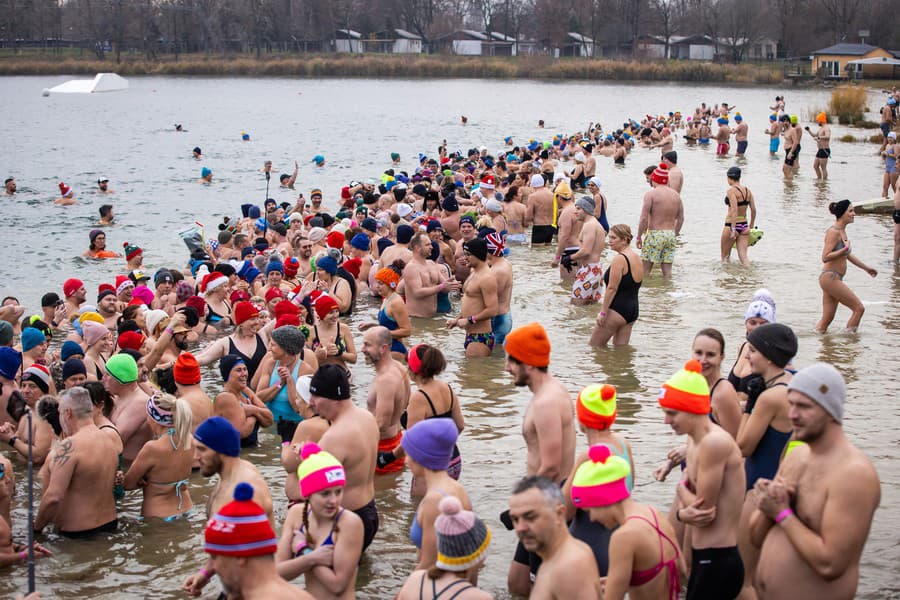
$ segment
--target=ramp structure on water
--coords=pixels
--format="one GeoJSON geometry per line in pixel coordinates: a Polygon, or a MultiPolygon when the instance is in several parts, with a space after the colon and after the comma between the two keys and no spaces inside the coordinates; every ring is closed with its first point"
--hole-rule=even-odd
{"type": "Polygon", "coordinates": [[[48,95],[51,93],[95,93],[119,91],[127,90],[129,86],[127,80],[114,73],[99,73],[91,80],[71,80],[59,85],[44,91],[44,95],[48,95]]]}

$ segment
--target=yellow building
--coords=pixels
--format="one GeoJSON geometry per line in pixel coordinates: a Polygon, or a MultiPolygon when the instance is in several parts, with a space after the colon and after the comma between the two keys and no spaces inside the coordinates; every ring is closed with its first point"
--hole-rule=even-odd
{"type": "MultiPolygon", "coordinates": [[[[826,79],[849,78],[848,63],[855,60],[874,58],[894,59],[891,53],[878,47],[866,44],[841,43],[813,52],[811,57],[812,63],[812,72],[826,79]]],[[[869,75],[868,68],[865,73],[869,75]]]]}

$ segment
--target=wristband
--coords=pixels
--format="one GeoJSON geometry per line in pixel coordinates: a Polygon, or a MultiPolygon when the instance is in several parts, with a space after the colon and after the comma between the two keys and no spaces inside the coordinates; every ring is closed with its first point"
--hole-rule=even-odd
{"type": "Polygon", "coordinates": [[[682,522],[681,518],[680,517],[680,510],[682,509],[678,509],[675,514],[676,518],[676,519],[678,522],[682,522]]]}
{"type": "Polygon", "coordinates": [[[199,570],[199,574],[203,576],[206,580],[210,580],[213,574],[208,571],[208,570],[204,568],[200,568],[199,570]]]}
{"type": "Polygon", "coordinates": [[[23,560],[23,561],[27,559],[27,551],[24,550],[19,553],[20,558],[23,560]]]}
{"type": "Polygon", "coordinates": [[[174,335],[175,332],[174,331],[170,326],[166,326],[164,330],[167,333],[171,335],[174,335]]]}
{"type": "Polygon", "coordinates": [[[561,259],[561,255],[560,254],[556,254],[558,255],[555,255],[555,260],[559,260],[561,259]]]}
{"type": "Polygon", "coordinates": [[[607,313],[603,311],[602,311],[598,314],[603,317],[607,316],[607,313]]]}
{"type": "Polygon", "coordinates": [[[790,508],[786,508],[778,514],[774,520],[776,524],[780,524],[794,514],[793,510],[790,508]]]}
{"type": "Polygon", "coordinates": [[[18,439],[16,435],[13,435],[7,442],[9,446],[14,447],[17,440],[18,439]]]}
{"type": "Polygon", "coordinates": [[[469,323],[474,325],[475,323],[476,325],[477,321],[474,315],[470,315],[467,320],[468,320],[469,323]]]}
{"type": "Polygon", "coordinates": [[[441,282],[439,286],[439,291],[442,292],[444,291],[445,287],[443,282],[441,282]]]}

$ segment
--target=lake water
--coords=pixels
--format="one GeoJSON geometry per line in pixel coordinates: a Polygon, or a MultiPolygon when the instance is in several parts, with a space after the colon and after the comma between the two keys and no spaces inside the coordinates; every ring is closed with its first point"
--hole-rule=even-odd
{"type": "MultiPolygon", "coordinates": [[[[894,574],[900,557],[894,525],[900,518],[900,478],[896,433],[900,420],[893,373],[900,372],[897,339],[900,278],[890,265],[893,226],[887,216],[859,216],[849,231],[856,255],[881,271],[875,280],[851,266],[846,280],[868,306],[859,335],[838,333],[849,313],[841,308],[831,335],[814,334],[821,298],[817,280],[823,232],[831,223],[827,202],[847,196],[857,202],[879,196],[882,170],[873,145],[834,142],[829,182],[814,181],[810,140],[805,140],[800,174],[792,185],[782,182],[780,161],[768,157],[767,109],[776,94],[786,93],[789,110],[808,120],[813,109],[827,105],[828,91],[686,85],[454,80],[421,81],[188,78],[132,78],[127,93],[41,97],[41,90],[62,82],[66,77],[5,77],[0,92],[7,140],[0,148],[0,176],[15,175],[21,193],[8,199],[0,227],[0,293],[17,295],[30,311],[39,312],[39,297],[73,275],[86,281],[91,298],[98,285],[124,270],[124,262],[97,264],[81,260],[100,203],[113,202],[118,223],[107,231],[109,248],[118,250],[126,240],[143,246],[147,269],[181,266],[187,253],[175,231],[198,220],[212,230],[222,216],[237,214],[240,203],[264,201],[266,184],[259,171],[264,159],[274,160],[275,172],[290,172],[295,158],[301,163],[297,190],[323,187],[328,208],[348,180],[375,177],[390,166],[389,153],[400,152],[404,168],[413,169],[419,151],[432,156],[443,138],[453,150],[485,145],[495,153],[509,134],[518,142],[584,128],[592,120],[613,129],[627,118],[678,110],[687,116],[699,102],[736,104],[751,128],[747,159],[716,159],[713,148],[676,147],[685,176],[686,221],[672,281],[648,276],[641,291],[641,316],[628,349],[592,351],[587,344],[597,308],[573,308],[549,265],[550,250],[513,249],[515,277],[512,312],[516,325],[539,319],[549,331],[553,346],[551,370],[574,394],[589,382],[609,382],[619,387],[619,431],[632,441],[636,464],[636,498],[665,509],[673,498],[675,481],[654,483],[650,472],[679,441],[664,424],[656,399],[659,386],[689,358],[692,335],[710,325],[726,334],[727,369],[743,337],[742,314],[755,289],[766,286],[778,302],[778,319],[794,328],[801,342],[796,366],[824,360],[836,364],[849,381],[845,429],[873,460],[882,480],[882,500],[863,558],[859,598],[885,598],[900,593],[894,574]],[[752,268],[721,264],[718,259],[726,168],[739,163],[756,198],[764,240],[751,250],[752,268]],[[190,150],[199,144],[216,179],[211,187],[195,184],[202,164],[190,159],[190,150]],[[52,204],[60,180],[74,187],[80,204],[63,209],[52,204]],[[102,198],[90,191],[100,175],[109,177],[116,195],[102,198]],[[318,153],[327,157],[325,169],[315,169],[310,160],[318,153]],[[173,123],[182,123],[187,133],[174,133],[173,123]],[[458,123],[462,113],[470,118],[467,128],[458,123]]],[[[514,481],[524,473],[525,451],[519,428],[528,390],[513,388],[500,355],[470,363],[461,359],[462,335],[442,329],[440,320],[416,321],[412,341],[437,344],[449,357],[447,378],[458,391],[468,425],[460,440],[464,463],[462,480],[495,535],[481,585],[502,599],[515,537],[497,521],[514,481]]],[[[178,588],[202,563],[202,514],[185,523],[149,526],[138,523],[140,493],[133,493],[121,504],[122,531],[106,541],[65,542],[51,533],[44,542],[57,556],[37,563],[37,584],[46,597],[119,598],[123,592],[155,598],[183,597],[178,588]]],[[[414,508],[408,497],[410,473],[377,480],[381,529],[359,573],[359,598],[392,598],[416,562],[407,532],[414,508]]],[[[598,172],[610,201],[610,222],[636,225],[645,184],[641,169],[657,159],[657,152],[638,149],[623,169],[598,156],[598,172]]],[[[280,499],[283,477],[273,435],[262,435],[263,447],[249,454],[280,499]]],[[[4,597],[25,587],[25,569],[17,565],[0,584],[4,597]]],[[[13,514],[16,539],[25,539],[24,486],[20,484],[13,514]]],[[[353,369],[358,402],[371,380],[371,369],[362,363],[353,369]]],[[[195,477],[191,496],[202,506],[209,483],[195,477]]],[[[378,306],[364,302],[352,323],[372,318],[378,306]]],[[[293,201],[294,193],[271,189],[275,199],[293,201]]],[[[862,133],[835,125],[833,141],[845,133],[862,133]]],[[[279,499],[275,509],[280,523],[287,504],[279,499]]],[[[870,108],[879,108],[879,95],[871,93],[870,108]]],[[[209,370],[203,380],[217,381],[218,371],[209,370]]]]}

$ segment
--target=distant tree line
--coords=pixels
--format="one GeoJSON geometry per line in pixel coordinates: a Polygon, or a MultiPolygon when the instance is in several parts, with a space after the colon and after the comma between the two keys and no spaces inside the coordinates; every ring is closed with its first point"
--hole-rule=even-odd
{"type": "Polygon", "coordinates": [[[328,51],[336,29],[352,29],[366,36],[399,27],[422,37],[427,50],[430,40],[462,27],[536,41],[548,48],[564,42],[569,31],[595,39],[594,55],[620,55],[637,44],[641,36],[654,35],[669,42],[674,36],[696,35],[753,41],[766,37],[777,40],[779,57],[799,56],[840,41],[860,42],[860,31],[869,32],[864,41],[888,49],[900,49],[900,11],[895,0],[0,0],[0,40],[6,48],[60,45],[60,41],[77,42],[104,57],[107,53],[138,52],[151,59],[162,53],[200,52],[219,53],[253,50],[258,54],[271,51],[328,51]]]}

